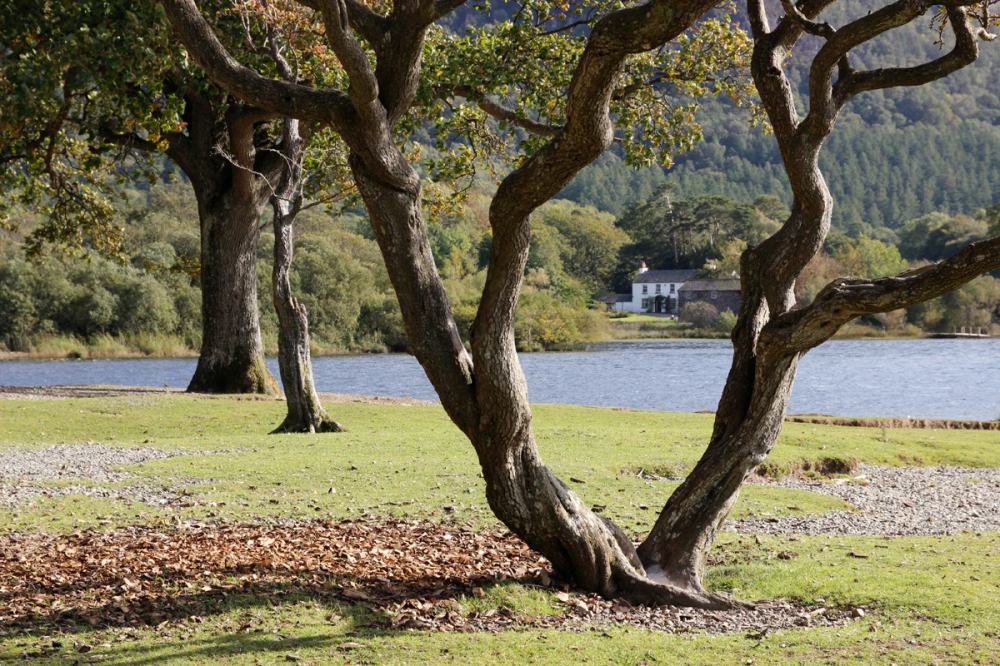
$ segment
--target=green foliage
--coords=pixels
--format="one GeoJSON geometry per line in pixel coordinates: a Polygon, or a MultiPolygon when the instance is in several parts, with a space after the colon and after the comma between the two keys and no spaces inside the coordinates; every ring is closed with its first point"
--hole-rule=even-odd
{"type": "Polygon", "coordinates": [[[549,293],[538,290],[524,290],[518,304],[515,326],[515,337],[519,351],[564,350],[581,348],[588,342],[594,342],[606,336],[606,319],[597,312],[568,305],[549,293]]]}
{"type": "MultiPolygon", "coordinates": [[[[433,180],[450,181],[474,176],[478,164],[497,179],[509,165],[533,153],[548,141],[552,129],[565,123],[564,104],[576,63],[584,49],[589,27],[615,6],[611,3],[555,2],[548,0],[531,0],[514,7],[481,5],[482,17],[464,16],[431,29],[425,42],[421,88],[414,113],[400,134],[412,136],[423,122],[431,148],[422,151],[428,174],[433,180]]],[[[663,49],[635,55],[628,60],[611,103],[625,160],[631,165],[667,164],[702,138],[695,114],[698,100],[723,95],[734,104],[749,105],[751,88],[747,72],[750,49],[749,37],[725,15],[707,19],[663,49]]]]}
{"type": "MultiPolygon", "coordinates": [[[[686,304],[680,308],[678,315],[678,319],[683,322],[690,323],[699,328],[705,328],[714,326],[720,321],[720,315],[717,309],[712,305],[704,301],[695,301],[686,304]]],[[[733,315],[729,312],[730,317],[733,315]]]]}
{"type": "Polygon", "coordinates": [[[739,203],[720,196],[704,196],[675,201],[670,187],[662,187],[650,201],[628,208],[615,223],[629,235],[632,241],[621,248],[618,265],[613,275],[613,286],[618,293],[628,291],[636,269],[642,261],[656,269],[700,268],[709,260],[717,260],[727,269],[727,275],[737,269],[742,246],[758,244],[778,228],[780,217],[787,211],[771,197],[762,197],[753,203],[739,203]]]}
{"type": "Polygon", "coordinates": [[[566,201],[553,201],[540,208],[532,223],[532,254],[529,259],[529,267],[542,268],[554,275],[564,272],[579,281],[593,296],[604,291],[616,267],[619,249],[629,240],[629,236],[614,225],[614,218],[593,208],[583,208],[566,201]],[[556,238],[550,239],[548,249],[542,249],[542,242],[535,240],[547,234],[552,236],[550,229],[555,231],[556,238]],[[543,253],[550,254],[544,259],[540,258],[543,253]]]}
{"type": "Polygon", "coordinates": [[[950,216],[942,213],[932,213],[907,222],[899,230],[899,251],[905,259],[936,261],[952,255],[971,242],[983,239],[990,235],[990,228],[985,213],[974,218],[963,215],[950,216]]]}
{"type": "Polygon", "coordinates": [[[152,178],[151,161],[132,151],[138,145],[148,145],[154,152],[164,148],[163,135],[178,130],[181,96],[163,86],[163,73],[168,69],[184,72],[185,66],[168,37],[161,8],[154,3],[92,2],[76,3],[7,2],[0,9],[0,30],[5,44],[0,60],[0,107],[5,111],[0,126],[0,160],[8,165],[0,174],[0,189],[7,194],[0,206],[0,221],[11,223],[14,204],[40,211],[45,222],[32,230],[28,248],[37,253],[47,243],[73,247],[88,246],[113,256],[122,253],[122,237],[111,202],[121,194],[115,186],[126,178],[152,178]],[[115,131],[129,139],[120,146],[108,136],[115,131]]]}
{"type": "Polygon", "coordinates": [[[727,309],[720,313],[715,325],[716,329],[724,333],[729,334],[735,326],[737,321],[737,316],[731,310],[727,309]]]}
{"type": "Polygon", "coordinates": [[[895,247],[870,238],[865,235],[861,235],[839,248],[834,258],[840,263],[847,275],[873,278],[894,275],[902,271],[906,266],[906,262],[901,258],[899,249],[895,247]]]}

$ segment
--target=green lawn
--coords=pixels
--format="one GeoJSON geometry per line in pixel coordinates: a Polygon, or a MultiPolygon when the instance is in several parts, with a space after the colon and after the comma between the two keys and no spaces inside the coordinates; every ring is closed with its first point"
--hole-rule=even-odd
{"type": "MultiPolygon", "coordinates": [[[[750,600],[784,598],[848,606],[866,603],[876,611],[848,627],[777,631],[759,640],[742,635],[660,634],[631,629],[576,633],[532,629],[493,634],[457,634],[415,631],[375,632],[364,627],[364,611],[302,591],[270,599],[232,599],[196,621],[128,630],[80,627],[69,637],[0,632],[0,663],[18,663],[41,644],[84,642],[95,649],[77,656],[81,663],[99,656],[102,664],[248,664],[307,663],[530,663],[857,664],[993,664],[1000,641],[999,535],[970,533],[938,538],[750,537],[724,533],[716,549],[723,563],[709,570],[708,585],[750,600]]],[[[147,462],[127,469],[134,476],[119,486],[140,481],[154,487],[183,487],[187,496],[183,507],[160,507],[74,495],[36,499],[13,510],[0,510],[0,531],[61,532],[141,523],[199,520],[241,521],[262,518],[354,518],[362,515],[397,516],[496,528],[485,501],[473,451],[439,407],[331,403],[329,411],[350,430],[343,434],[267,436],[281,419],[285,405],[278,401],[218,399],[171,395],[49,401],[0,401],[0,450],[40,448],[59,443],[99,443],[106,446],[146,446],[195,454],[147,462]]],[[[639,469],[659,475],[684,472],[696,462],[711,428],[711,416],[539,405],[533,420],[544,459],[589,503],[607,505],[606,513],[633,534],[646,530],[675,484],[639,478],[639,469]]],[[[888,430],[788,423],[771,459],[776,471],[828,457],[882,464],[945,464],[1000,467],[1000,433],[935,430],[888,430]]],[[[735,512],[763,516],[846,508],[841,500],[817,494],[748,485],[735,512]]],[[[475,602],[523,609],[551,606],[550,593],[514,584],[475,602]]],[[[71,663],[61,654],[31,659],[27,663],[71,663]]]]}

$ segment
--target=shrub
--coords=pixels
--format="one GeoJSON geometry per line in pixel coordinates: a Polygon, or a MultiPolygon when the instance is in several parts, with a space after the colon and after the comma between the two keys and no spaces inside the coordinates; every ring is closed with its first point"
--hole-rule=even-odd
{"type": "Polygon", "coordinates": [[[718,319],[715,324],[716,329],[727,334],[730,333],[735,326],[737,319],[737,317],[731,310],[727,309],[720,314],[718,319]]]}
{"type": "Polygon", "coordinates": [[[720,316],[718,310],[709,303],[702,301],[695,301],[684,305],[679,312],[679,321],[690,323],[699,328],[708,327],[713,325],[718,321],[720,316]]]}

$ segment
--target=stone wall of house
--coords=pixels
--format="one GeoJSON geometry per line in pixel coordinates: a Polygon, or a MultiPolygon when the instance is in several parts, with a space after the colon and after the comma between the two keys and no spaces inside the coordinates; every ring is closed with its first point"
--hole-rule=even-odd
{"type": "Polygon", "coordinates": [[[683,290],[679,292],[679,308],[691,302],[702,301],[709,303],[720,313],[728,309],[734,313],[738,313],[741,302],[740,292],[733,290],[683,290]]]}

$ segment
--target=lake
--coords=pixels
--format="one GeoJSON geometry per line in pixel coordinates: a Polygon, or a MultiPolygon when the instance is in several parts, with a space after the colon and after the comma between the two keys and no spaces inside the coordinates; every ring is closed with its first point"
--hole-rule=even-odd
{"type": "MultiPolygon", "coordinates": [[[[843,416],[881,416],[994,420],[1000,416],[1000,339],[946,340],[835,340],[812,351],[801,361],[789,413],[819,413],[843,416]]],[[[531,401],[671,411],[715,410],[732,357],[728,340],[666,340],[599,343],[586,352],[521,354],[531,401]]],[[[193,373],[196,359],[138,359],[130,360],[38,361],[0,361],[0,385],[35,386],[66,384],[93,384],[185,387],[193,373]]],[[[315,382],[320,392],[345,393],[437,399],[416,359],[405,354],[314,357],[315,382]]],[[[268,359],[272,371],[278,376],[277,361],[268,359]]]]}

